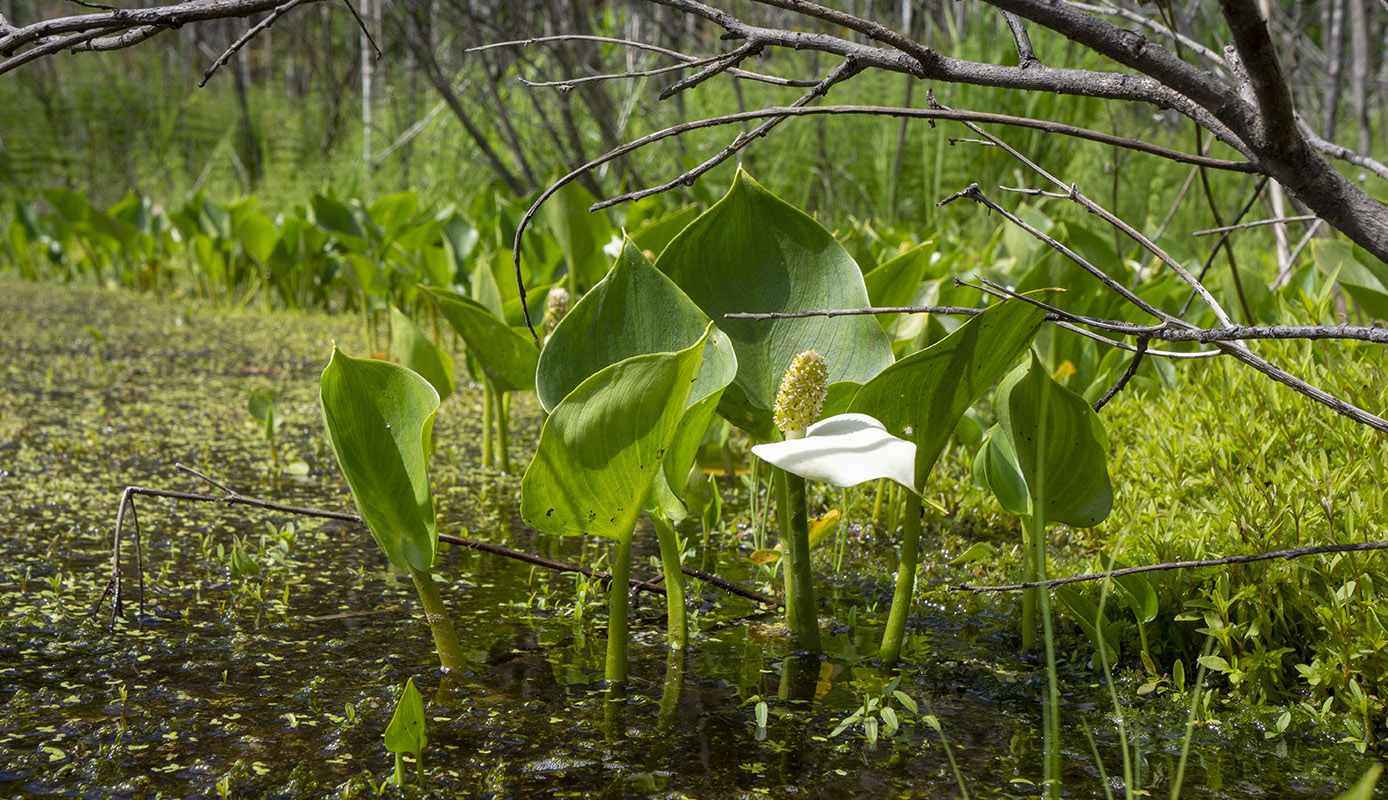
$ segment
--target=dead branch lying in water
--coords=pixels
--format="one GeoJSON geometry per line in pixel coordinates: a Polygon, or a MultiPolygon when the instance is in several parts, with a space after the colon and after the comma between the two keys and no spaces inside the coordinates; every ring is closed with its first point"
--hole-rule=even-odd
{"type": "MultiPolygon", "coordinates": [[[[223,494],[209,494],[133,486],[126,487],[121,494],[114,530],[110,579],[91,613],[98,613],[108,597],[113,599],[110,625],[114,627],[117,616],[122,616],[124,599],[121,554],[125,517],[128,508],[135,540],[140,615],[145,613],[145,593],[143,552],[139,525],[134,500],[138,496],[159,497],[179,500],[242,506],[312,518],[325,519],[365,525],[362,518],[354,513],[317,509],[263,500],[240,493],[194,469],[178,464],[178,468],[204,480],[221,490],[223,494]]],[[[494,544],[451,534],[440,533],[439,540],[556,571],[577,573],[607,583],[613,576],[576,564],[555,560],[494,544]]],[[[684,566],[681,572],[732,594],[772,607],[781,605],[776,599],[702,571],[684,566]]],[[[633,590],[665,594],[667,589],[658,582],[629,578],[633,590]]]]}

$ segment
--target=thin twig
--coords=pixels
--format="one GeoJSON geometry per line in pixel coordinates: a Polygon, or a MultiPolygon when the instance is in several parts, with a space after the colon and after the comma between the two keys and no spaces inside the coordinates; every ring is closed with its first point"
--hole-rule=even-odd
{"type": "MultiPolygon", "coordinates": [[[[636,40],[594,35],[572,34],[562,34],[490,43],[464,49],[463,53],[471,53],[506,47],[524,47],[534,44],[577,41],[587,41],[619,45],[661,54],[684,61],[686,65],[692,65],[725,57],[725,53],[706,59],[696,57],[682,52],[636,40]]],[[[728,71],[734,77],[786,87],[805,88],[814,86],[818,81],[799,79],[789,79],[734,68],[728,71]]]]}
{"type": "Polygon", "coordinates": [[[682,91],[693,88],[710,79],[737,66],[749,57],[760,53],[763,49],[760,44],[748,42],[742,45],[732,52],[722,56],[693,75],[684,78],[664,88],[658,95],[658,100],[665,100],[682,91]]]}
{"type": "MultiPolygon", "coordinates": [[[[198,85],[200,89],[205,86],[215,72],[229,61],[233,56],[256,36],[269,27],[282,15],[297,6],[310,0],[289,0],[272,10],[266,17],[249,29],[226,49],[223,53],[204,73],[198,85]]],[[[381,53],[377,50],[378,59],[381,53]]]]}
{"type": "Polygon", "coordinates": [[[374,51],[376,60],[380,60],[383,54],[379,47],[376,43],[367,25],[355,8],[350,0],[342,0],[356,21],[360,29],[370,44],[374,51]]]}
{"type": "MultiPolygon", "coordinates": [[[[1131,335],[1145,335],[1153,339],[1175,342],[1223,342],[1255,340],[1317,339],[1362,341],[1388,345],[1388,328],[1372,326],[1354,326],[1346,324],[1325,326],[1295,325],[1251,326],[1236,326],[1225,328],[1175,328],[1167,326],[1144,326],[1121,321],[1081,317],[1062,311],[1046,315],[1046,321],[1057,323],[1077,319],[1111,331],[1131,335]]],[[[765,320],[886,314],[920,314],[929,313],[956,316],[972,316],[982,313],[984,309],[953,306],[901,306],[875,307],[812,310],[792,312],[732,312],[722,315],[729,319],[765,320]]],[[[1033,300],[1027,300],[1038,305],[1043,305],[1033,300]]]]}
{"type": "Polygon", "coordinates": [[[1193,232],[1191,236],[1203,236],[1234,231],[1268,225],[1296,222],[1308,222],[1320,219],[1315,215],[1301,215],[1295,216],[1265,219],[1214,228],[1193,232]]]}
{"type": "Polygon", "coordinates": [[[1115,396],[1125,388],[1127,384],[1135,374],[1147,350],[1149,336],[1139,336],[1137,350],[1127,369],[1117,382],[1098,400],[1091,406],[1095,412],[1099,411],[1115,396]]]}
{"type": "Polygon", "coordinates": [[[727,58],[726,54],[719,55],[695,61],[685,62],[647,70],[639,70],[620,73],[605,73],[574,78],[543,81],[532,81],[518,75],[518,79],[525,87],[536,88],[557,88],[564,90],[583,83],[600,82],[612,80],[650,77],[723,61],[727,58]]]}
{"type": "Polygon", "coordinates": [[[1388,549],[1388,541],[1316,546],[1221,558],[1171,562],[1120,569],[1107,572],[1086,574],[1050,580],[1005,585],[981,586],[962,584],[950,587],[957,591],[966,591],[974,593],[1016,591],[1034,588],[1052,588],[1056,586],[1123,576],[1148,572],[1250,563],[1269,560],[1297,558],[1303,556],[1334,553],[1374,551],[1388,549]]]}
{"type": "MultiPolygon", "coordinates": [[[[645,197],[666,192],[678,186],[688,186],[704,174],[721,164],[755,140],[764,136],[792,115],[781,115],[770,117],[748,132],[741,133],[731,142],[717,153],[698,165],[685,171],[675,178],[659,185],[628,192],[593,204],[589,211],[597,211],[626,202],[636,201],[645,197]]],[[[844,60],[817,84],[793,103],[790,108],[803,107],[826,94],[832,86],[857,74],[864,68],[851,60],[844,60]]]]}

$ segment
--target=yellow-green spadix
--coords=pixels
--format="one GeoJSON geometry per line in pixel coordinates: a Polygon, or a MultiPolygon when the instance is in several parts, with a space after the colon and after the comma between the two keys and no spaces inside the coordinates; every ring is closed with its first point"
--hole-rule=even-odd
{"type": "Polygon", "coordinates": [[[891,435],[880,421],[866,414],[850,413],[831,417],[809,426],[802,438],[758,445],[752,448],[754,454],[770,464],[807,479],[826,483],[842,488],[881,478],[891,479],[915,492],[913,482],[916,444],[891,435]]]}

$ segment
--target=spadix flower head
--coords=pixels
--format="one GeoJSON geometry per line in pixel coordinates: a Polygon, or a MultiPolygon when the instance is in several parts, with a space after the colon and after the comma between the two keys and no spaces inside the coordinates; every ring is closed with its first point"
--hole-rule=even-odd
{"type": "Polygon", "coordinates": [[[842,488],[881,478],[888,478],[914,491],[916,444],[892,436],[881,422],[866,414],[852,413],[834,416],[809,426],[802,438],[754,446],[751,451],[766,462],[807,479],[826,483],[842,488]]]}
{"type": "Polygon", "coordinates": [[[773,407],[773,419],[775,426],[790,438],[797,437],[817,419],[821,411],[828,390],[828,372],[825,359],[813,349],[799,354],[793,359],[782,380],[773,407]]]}
{"type": "Polygon", "coordinates": [[[562,287],[554,287],[547,293],[545,312],[542,325],[546,337],[553,333],[558,324],[567,314],[571,305],[571,297],[569,292],[562,287]]]}

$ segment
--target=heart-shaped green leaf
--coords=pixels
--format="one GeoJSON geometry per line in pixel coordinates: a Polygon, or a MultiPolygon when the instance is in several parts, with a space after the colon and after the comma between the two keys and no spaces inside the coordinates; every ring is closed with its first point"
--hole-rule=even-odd
{"type": "Polygon", "coordinates": [[[522,480],[521,514],[524,522],[544,533],[558,535],[592,535],[621,540],[631,535],[651,485],[674,442],[699,373],[708,336],[677,352],[635,356],[604,368],[584,381],[557,405],[544,424],[535,456],[522,480]]]}
{"type": "Polygon", "coordinates": [[[466,343],[468,350],[476,359],[492,384],[500,391],[522,391],[534,388],[539,351],[529,335],[513,329],[481,304],[450,290],[434,287],[426,287],[450,323],[466,343]]]}
{"type": "Polygon", "coordinates": [[[770,194],[741,170],[726,196],[677,235],[655,264],[731,338],[738,362],[737,378],[724,394],[718,410],[735,424],[763,439],[775,438],[771,409],[781,379],[793,356],[814,349],[826,358],[830,381],[866,382],[892,362],[887,336],[874,320],[858,316],[834,318],[818,317],[761,321],[724,319],[725,313],[745,311],[770,312],[853,307],[863,307],[868,300],[861,273],[852,258],[817,221],[770,194]]]}
{"type": "Polygon", "coordinates": [[[401,364],[424,377],[438,391],[440,403],[449,396],[455,388],[454,367],[452,359],[447,353],[435,346],[410,318],[393,305],[391,311],[391,347],[401,364]]]}
{"type": "Polygon", "coordinates": [[[409,678],[397,703],[393,716],[384,733],[384,742],[387,750],[392,753],[409,753],[417,756],[422,755],[427,745],[427,737],[422,696],[409,678]]]}
{"type": "Polygon", "coordinates": [[[320,385],[320,400],[331,444],[359,512],[392,563],[425,572],[433,563],[437,542],[434,507],[426,469],[433,418],[439,404],[438,395],[428,381],[406,368],[384,361],[350,358],[334,348],[332,358],[323,372],[320,385]]]}
{"type": "Polygon", "coordinates": [[[888,431],[917,444],[915,479],[917,489],[923,489],[926,478],[955,429],[956,422],[984,391],[991,387],[1026,350],[1044,318],[1044,309],[1019,300],[1007,300],[984,311],[932,346],[900,360],[861,388],[854,398],[849,410],[874,416],[884,424],[888,431]]]}
{"type": "Polygon", "coordinates": [[[999,386],[995,402],[1000,427],[1016,454],[1017,462],[1032,498],[1043,497],[1044,506],[1037,512],[1033,501],[1033,513],[1048,523],[1061,523],[1077,527],[1093,526],[1104,520],[1111,511],[1113,496],[1106,464],[1107,438],[1098,416],[1083,399],[1054,381],[1033,353],[1029,360],[1009,374],[999,386]]]}
{"type": "MultiPolygon", "coordinates": [[[[537,365],[536,392],[542,406],[549,411],[589,376],[610,365],[636,355],[683,350],[701,338],[710,320],[667,276],[656,270],[634,244],[627,239],[612,269],[592,290],[581,298],[559,324],[546,343],[537,365]]],[[[713,339],[722,341],[731,355],[727,337],[715,328],[713,339]]]]}

